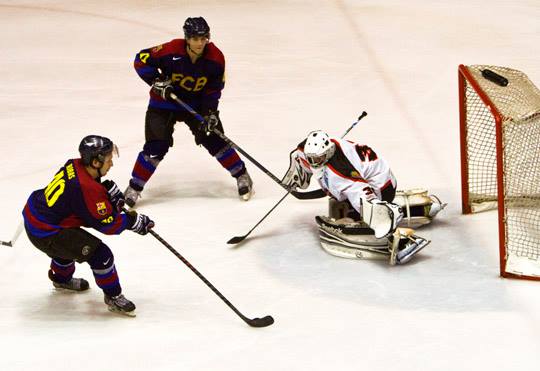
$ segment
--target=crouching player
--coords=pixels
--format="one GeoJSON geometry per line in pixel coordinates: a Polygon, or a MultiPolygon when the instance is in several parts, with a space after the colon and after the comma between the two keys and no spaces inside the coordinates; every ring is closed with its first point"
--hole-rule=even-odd
{"type": "Polygon", "coordinates": [[[112,252],[107,245],[99,239],[80,227],[93,228],[105,234],[118,234],[128,229],[145,236],[155,223],[145,215],[133,213],[127,214],[122,212],[124,196],[115,183],[109,180],[101,181],[113,165],[113,153],[117,153],[116,146],[107,138],[96,135],[90,135],[82,139],[79,148],[81,158],[68,160],[45,188],[34,191],[30,196],[23,210],[24,224],[27,235],[32,244],[52,259],[48,273],[49,278],[55,288],[77,291],[86,291],[90,285],[84,278],[74,278],[75,261],[79,263],[85,262],[90,265],[97,285],[103,290],[105,303],[111,311],[134,316],[135,305],[123,295],[112,252]]]}
{"type": "Polygon", "coordinates": [[[330,196],[329,209],[329,217],[317,216],[322,247],[331,254],[343,257],[365,259],[388,259],[390,265],[404,264],[431,242],[416,235],[411,227],[416,227],[429,223],[432,219],[446,204],[442,204],[436,196],[428,196],[426,190],[396,191],[397,182],[387,162],[368,146],[330,137],[324,131],[312,131],[290,156],[290,166],[282,181],[293,190],[298,188],[306,189],[309,185],[312,175],[317,179],[323,191],[330,196]]]}

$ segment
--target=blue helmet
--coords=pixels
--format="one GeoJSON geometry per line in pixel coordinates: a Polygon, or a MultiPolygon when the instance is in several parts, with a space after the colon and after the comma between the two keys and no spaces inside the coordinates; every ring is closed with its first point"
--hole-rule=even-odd
{"type": "Polygon", "coordinates": [[[186,19],[183,27],[185,39],[190,38],[196,36],[203,36],[210,37],[210,28],[206,20],[202,17],[190,17],[186,19]]]}
{"type": "Polygon", "coordinates": [[[79,151],[83,164],[86,166],[92,165],[92,161],[95,159],[103,163],[107,155],[117,151],[116,147],[110,139],[97,135],[89,135],[83,138],[79,146],[79,151]]]}

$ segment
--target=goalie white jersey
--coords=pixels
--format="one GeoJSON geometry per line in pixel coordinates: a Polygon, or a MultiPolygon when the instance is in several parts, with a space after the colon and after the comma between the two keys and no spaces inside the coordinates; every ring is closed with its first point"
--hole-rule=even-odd
{"type": "Polygon", "coordinates": [[[305,141],[301,143],[293,154],[305,172],[315,175],[322,189],[340,201],[348,200],[357,212],[361,212],[360,199],[368,201],[377,198],[391,203],[392,199],[385,200],[385,190],[395,190],[397,185],[396,180],[387,162],[367,145],[361,145],[345,140],[334,138],[330,140],[336,145],[335,153],[327,163],[320,168],[315,169],[310,166],[303,151],[305,141]]]}

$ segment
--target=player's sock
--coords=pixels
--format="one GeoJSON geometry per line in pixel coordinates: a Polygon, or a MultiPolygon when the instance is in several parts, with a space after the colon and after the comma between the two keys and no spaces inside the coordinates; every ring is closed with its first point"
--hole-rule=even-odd
{"type": "Polygon", "coordinates": [[[136,191],[140,193],[143,189],[146,183],[154,173],[160,161],[160,160],[152,158],[141,151],[138,156],[134,165],[132,173],[132,178],[130,181],[130,187],[136,191]]]}
{"type": "Polygon", "coordinates": [[[225,147],[225,148],[218,152],[215,157],[218,161],[224,168],[228,170],[233,177],[237,178],[245,173],[245,165],[237,153],[234,149],[229,147],[225,147]]]}

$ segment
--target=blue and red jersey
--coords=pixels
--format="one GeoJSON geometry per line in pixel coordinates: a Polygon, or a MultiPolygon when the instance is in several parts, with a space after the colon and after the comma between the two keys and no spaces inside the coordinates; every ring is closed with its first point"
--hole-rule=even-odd
{"type": "Polygon", "coordinates": [[[84,167],[80,159],[69,160],[56,174],[51,182],[43,189],[34,191],[30,196],[24,208],[23,213],[26,228],[33,235],[37,237],[45,237],[53,235],[64,229],[70,228],[85,227],[93,228],[105,234],[118,234],[131,226],[133,222],[132,217],[116,211],[110,203],[106,188],[97,180],[91,177],[84,167]]]}
{"type": "MultiPolygon", "coordinates": [[[[175,94],[183,101],[197,111],[204,114],[210,110],[217,110],[218,104],[225,81],[225,60],[221,51],[211,42],[206,45],[203,55],[193,64],[186,50],[186,41],[182,39],[175,39],[169,42],[150,48],[142,50],[135,56],[134,67],[139,76],[150,86],[158,76],[164,75],[172,79],[175,94]]],[[[184,108],[175,103],[164,100],[150,89],[150,97],[149,106],[152,107],[183,112],[184,108]]]]}

